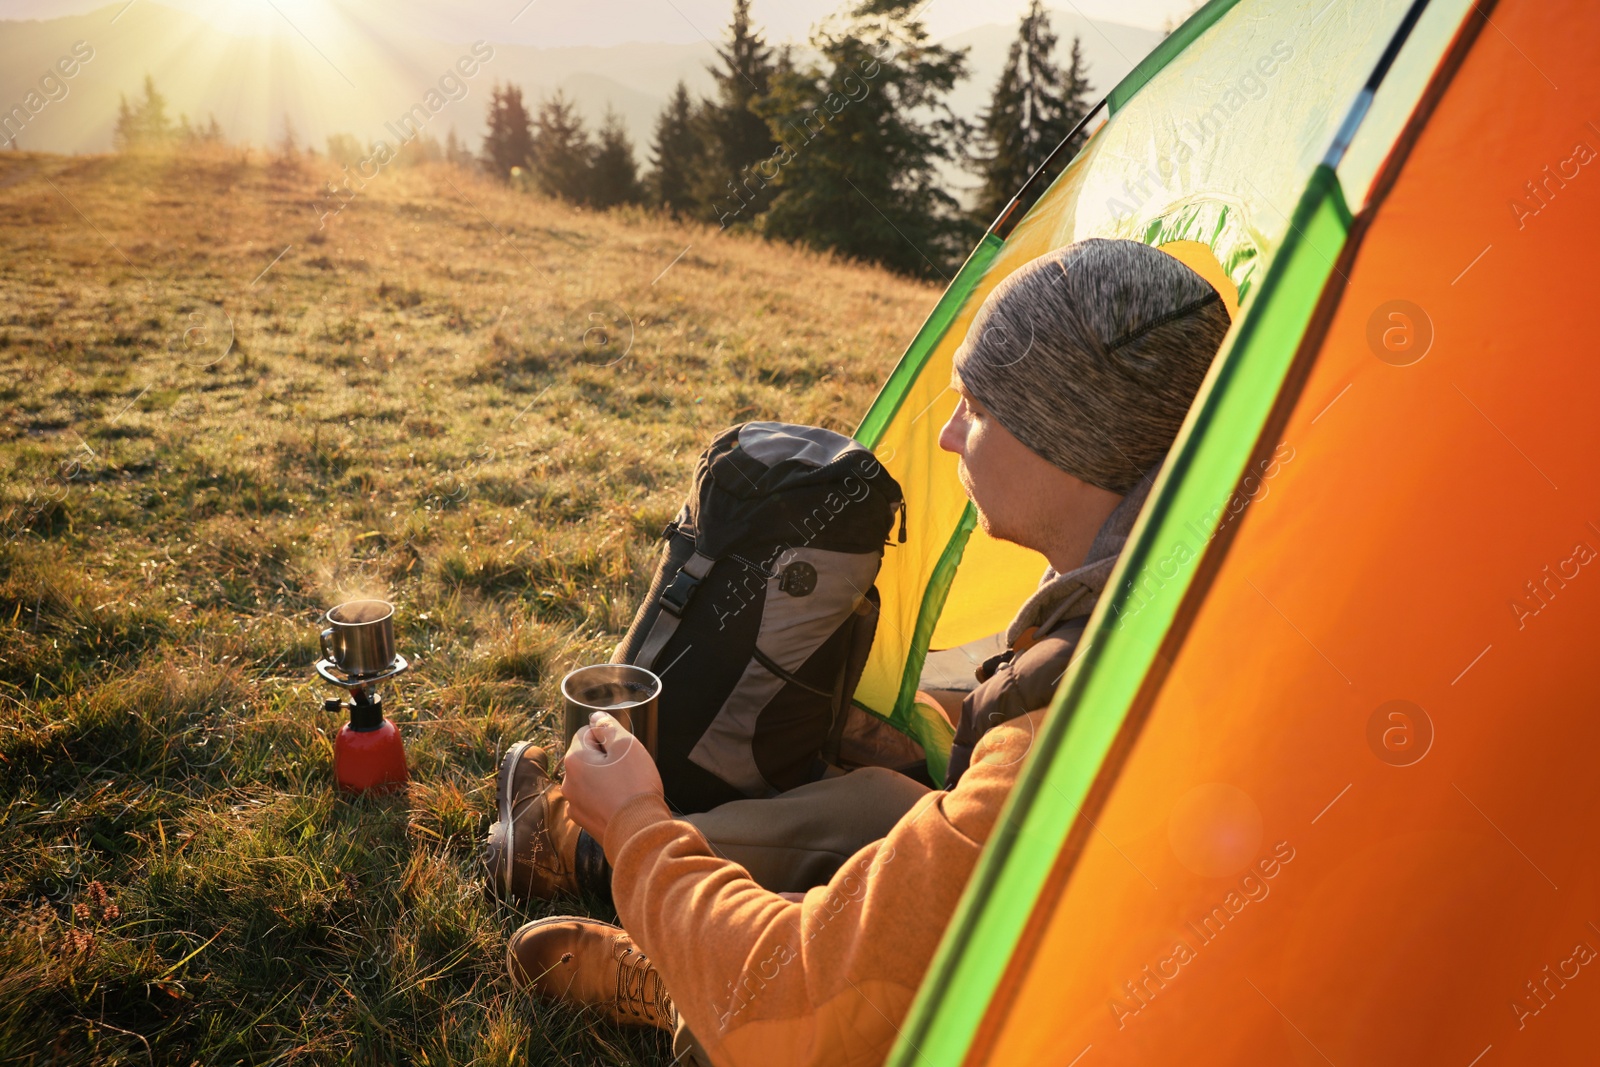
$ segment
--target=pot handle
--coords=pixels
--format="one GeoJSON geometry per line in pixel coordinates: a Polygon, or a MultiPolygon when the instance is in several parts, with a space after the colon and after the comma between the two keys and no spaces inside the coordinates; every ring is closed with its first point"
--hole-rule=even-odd
{"type": "Polygon", "coordinates": [[[332,647],[332,641],[335,631],[331,628],[321,630],[320,637],[320,641],[324,658],[337,665],[338,661],[332,647]]]}

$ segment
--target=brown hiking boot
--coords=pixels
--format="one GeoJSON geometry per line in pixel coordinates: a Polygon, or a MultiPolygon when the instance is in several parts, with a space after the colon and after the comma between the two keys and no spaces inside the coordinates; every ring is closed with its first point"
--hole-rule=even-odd
{"type": "Polygon", "coordinates": [[[518,742],[505,754],[498,772],[496,794],[498,820],[490,826],[484,857],[490,893],[499,897],[550,899],[560,893],[575,893],[580,890],[577,855],[580,829],[572,819],[560,784],[549,773],[549,757],[543,749],[528,742],[518,742]]]}
{"type": "Polygon", "coordinates": [[[678,1017],[657,971],[621,927],[578,917],[553,917],[526,923],[508,941],[507,966],[515,986],[549,999],[594,1009],[612,1023],[674,1030],[678,1017]]]}

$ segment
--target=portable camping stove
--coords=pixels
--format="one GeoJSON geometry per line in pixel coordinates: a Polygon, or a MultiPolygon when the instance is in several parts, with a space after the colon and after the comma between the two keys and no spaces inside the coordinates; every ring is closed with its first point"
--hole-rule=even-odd
{"type": "Polygon", "coordinates": [[[349,692],[349,701],[334,696],[324,700],[324,710],[333,713],[347,712],[349,717],[336,736],[334,750],[335,778],[346,792],[389,791],[404,785],[408,779],[403,743],[397,726],[384,716],[382,696],[376,686],[395,677],[410,667],[406,658],[393,650],[391,607],[383,601],[358,601],[333,608],[328,614],[330,628],[322,633],[323,658],[315,662],[315,670],[325,681],[349,692]],[[374,608],[381,605],[382,618],[374,618],[374,608]]]}

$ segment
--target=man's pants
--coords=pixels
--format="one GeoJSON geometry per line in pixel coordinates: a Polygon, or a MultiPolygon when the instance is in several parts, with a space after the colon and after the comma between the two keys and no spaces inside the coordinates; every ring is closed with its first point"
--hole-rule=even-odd
{"type": "MultiPolygon", "coordinates": [[[[872,766],[811,783],[770,798],[735,801],[683,819],[700,829],[716,853],[743,866],[757,883],[774,892],[801,892],[825,884],[856,851],[884,837],[929,789],[900,773],[872,766]]],[[[710,1061],[680,1018],[672,1046],[678,1063],[709,1066],[710,1061]]]]}

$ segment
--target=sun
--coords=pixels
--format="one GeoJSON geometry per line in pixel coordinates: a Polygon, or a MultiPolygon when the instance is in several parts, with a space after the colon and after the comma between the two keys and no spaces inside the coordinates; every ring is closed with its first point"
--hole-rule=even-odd
{"type": "Polygon", "coordinates": [[[270,37],[286,34],[307,39],[321,47],[327,47],[350,28],[351,21],[339,4],[330,0],[166,0],[168,6],[179,8],[202,18],[219,30],[238,37],[270,37]]]}

